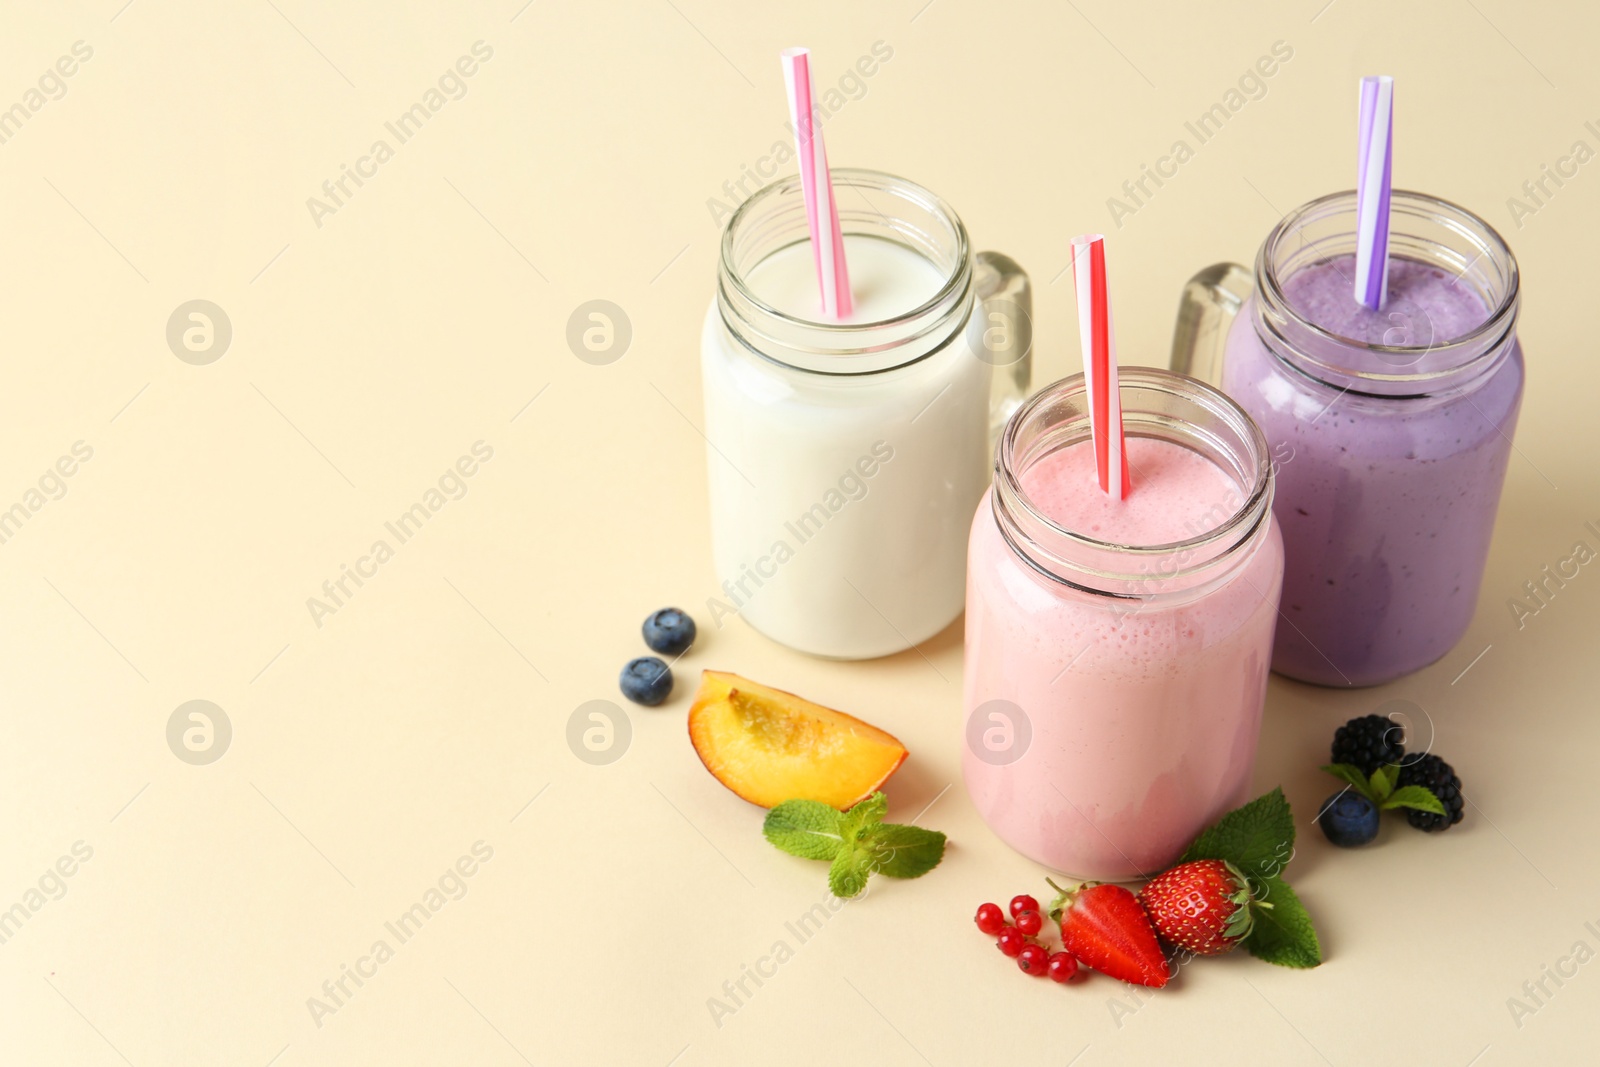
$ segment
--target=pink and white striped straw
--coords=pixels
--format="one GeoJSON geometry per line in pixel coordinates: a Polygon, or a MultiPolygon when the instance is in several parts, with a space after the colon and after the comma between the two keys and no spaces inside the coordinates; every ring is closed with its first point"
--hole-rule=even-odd
{"type": "Polygon", "coordinates": [[[1357,301],[1371,310],[1383,310],[1387,296],[1392,157],[1393,77],[1371,76],[1361,79],[1359,102],[1356,271],[1354,294],[1357,301]]]}
{"type": "Polygon", "coordinates": [[[1073,266],[1085,376],[1090,405],[1090,422],[1100,488],[1115,500],[1124,500],[1131,489],[1126,459],[1116,353],[1107,285],[1103,234],[1085,234],[1072,239],[1073,266]]]}
{"type": "Polygon", "coordinates": [[[809,48],[798,47],[783,50],[781,56],[811,241],[815,259],[824,316],[843,320],[852,314],[853,305],[838,213],[821,129],[816,126],[809,68],[809,48]]]}

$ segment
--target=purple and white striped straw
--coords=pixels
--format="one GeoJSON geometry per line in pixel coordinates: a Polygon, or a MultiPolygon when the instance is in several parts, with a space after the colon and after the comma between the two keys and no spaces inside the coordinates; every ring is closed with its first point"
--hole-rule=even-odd
{"type": "Polygon", "coordinates": [[[1393,78],[1388,76],[1363,77],[1360,84],[1357,204],[1357,245],[1354,296],[1364,307],[1382,311],[1387,297],[1388,252],[1390,217],[1393,109],[1393,78]]]}

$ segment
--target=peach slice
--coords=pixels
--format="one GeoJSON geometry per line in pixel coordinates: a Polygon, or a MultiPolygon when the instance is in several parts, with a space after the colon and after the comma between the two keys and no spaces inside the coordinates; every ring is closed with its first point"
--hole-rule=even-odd
{"type": "Polygon", "coordinates": [[[852,716],[726,672],[705,671],[688,717],[688,729],[696,752],[711,774],[740,797],[767,809],[795,797],[817,801],[844,810],[870,795],[899,768],[909,753],[895,737],[852,716]]]}

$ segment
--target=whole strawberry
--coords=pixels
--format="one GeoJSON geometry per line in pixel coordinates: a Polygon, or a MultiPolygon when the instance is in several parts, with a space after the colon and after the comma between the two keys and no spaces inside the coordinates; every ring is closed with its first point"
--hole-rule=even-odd
{"type": "Polygon", "coordinates": [[[1064,948],[1082,963],[1106,975],[1129,983],[1157,988],[1164,986],[1170,978],[1170,968],[1157,940],[1156,931],[1138,899],[1124,887],[1107,884],[1084,883],[1075,890],[1063,890],[1051,882],[1059,894],[1049,912],[1059,925],[1064,948]]]}
{"type": "Polygon", "coordinates": [[[1170,944],[1200,956],[1220,955],[1231,950],[1251,932],[1253,919],[1252,897],[1247,879],[1233,864],[1224,860],[1208,859],[1184,863],[1161,874],[1146,885],[1138,897],[1162,939],[1170,944]]]}

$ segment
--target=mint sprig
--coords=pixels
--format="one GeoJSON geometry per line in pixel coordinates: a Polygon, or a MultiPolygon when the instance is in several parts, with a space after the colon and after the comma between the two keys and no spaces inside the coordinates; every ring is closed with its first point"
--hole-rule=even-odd
{"type": "Polygon", "coordinates": [[[763,824],[763,832],[767,840],[783,851],[804,858],[818,860],[832,860],[841,848],[840,812],[828,805],[808,800],[791,800],[780,804],[769,811],[763,824]]]}
{"type": "Polygon", "coordinates": [[[1218,822],[1201,833],[1180,858],[1181,863],[1212,858],[1232,864],[1247,883],[1250,899],[1248,906],[1249,931],[1242,942],[1253,955],[1268,962],[1289,967],[1315,967],[1322,961],[1320,943],[1307,910],[1280,874],[1293,855],[1295,829],[1292,812],[1280,787],[1223,816],[1218,822]]]}
{"type": "Polygon", "coordinates": [[[1197,837],[1181,857],[1180,862],[1202,859],[1221,859],[1231,862],[1252,878],[1275,875],[1287,862],[1293,850],[1295,830],[1291,809],[1280,787],[1227,814],[1197,837]]]}
{"type": "Polygon", "coordinates": [[[1261,880],[1257,906],[1266,905],[1271,907],[1254,911],[1254,926],[1243,944],[1256,957],[1277,965],[1298,968],[1315,967],[1322,962],[1320,944],[1308,912],[1290,886],[1279,877],[1261,880]]]}
{"type": "Polygon", "coordinates": [[[818,801],[791,798],[770,809],[763,824],[763,836],[780,850],[803,858],[830,861],[829,888],[836,897],[849,899],[863,892],[873,872],[896,878],[917,878],[939,865],[947,842],[944,834],[914,826],[884,823],[888,800],[882,792],[876,792],[844,813],[818,801]]]}
{"type": "Polygon", "coordinates": [[[1425,787],[1416,784],[1396,788],[1401,768],[1394,763],[1377,768],[1370,776],[1362,774],[1360,768],[1350,764],[1330,764],[1320,768],[1344,782],[1351,788],[1368,799],[1381,811],[1403,808],[1410,808],[1441,815],[1446,814],[1446,809],[1434,794],[1425,787]]]}
{"type": "Polygon", "coordinates": [[[889,877],[904,878],[919,877],[936,867],[942,859],[946,843],[945,834],[908,825],[880,824],[870,844],[869,859],[872,869],[889,877]]]}

